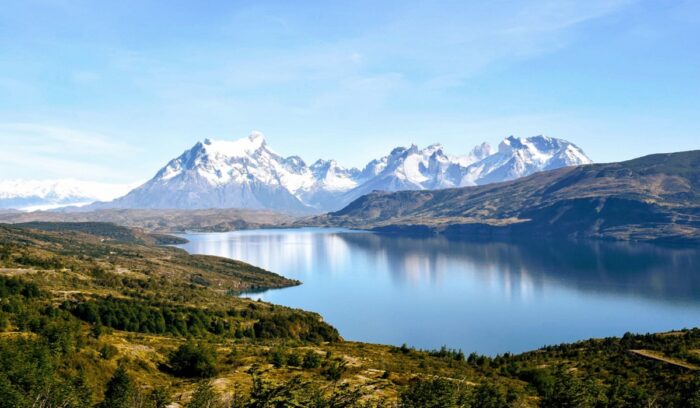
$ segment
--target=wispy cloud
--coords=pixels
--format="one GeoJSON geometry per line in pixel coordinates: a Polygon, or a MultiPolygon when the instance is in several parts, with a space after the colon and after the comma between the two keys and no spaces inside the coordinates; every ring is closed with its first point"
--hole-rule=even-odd
{"type": "Polygon", "coordinates": [[[387,144],[464,139],[467,147],[483,138],[478,134],[492,128],[489,138],[540,127],[544,133],[547,117],[530,125],[521,116],[549,114],[606,105],[600,116],[611,116],[609,107],[616,104],[624,111],[647,111],[657,115],[661,104],[678,119],[679,108],[697,109],[697,51],[681,42],[697,33],[697,25],[693,26],[695,2],[685,1],[685,7],[632,0],[538,0],[482,2],[430,1],[374,2],[370,0],[293,4],[286,2],[216,2],[201,8],[163,8],[161,4],[126,0],[109,4],[46,8],[18,3],[0,18],[0,91],[11,95],[0,102],[0,147],[37,160],[62,160],[106,167],[110,156],[131,156],[137,151],[122,139],[149,151],[119,171],[148,172],[201,137],[238,137],[257,127],[265,131],[277,151],[311,157],[335,157],[359,165],[372,156],[358,152],[357,145],[387,144]],[[642,29],[659,35],[630,37],[642,29]],[[27,28],[20,22],[36,18],[40,20],[27,28]],[[126,134],[126,139],[109,134],[126,134]],[[478,127],[461,124],[480,123],[478,127]]]}
{"type": "Polygon", "coordinates": [[[97,132],[79,130],[62,127],[30,123],[0,123],[0,137],[5,143],[29,150],[44,151],[53,151],[57,148],[62,152],[68,153],[87,152],[93,154],[108,154],[131,153],[138,151],[134,147],[97,132]]]}
{"type": "Polygon", "coordinates": [[[458,87],[495,64],[507,64],[556,50],[569,45],[576,37],[568,32],[577,26],[619,11],[630,4],[633,0],[592,0],[587,2],[548,0],[543,1],[499,3],[499,8],[443,2],[425,4],[407,3],[389,11],[381,23],[328,39],[320,38],[290,46],[242,47],[235,43],[241,31],[252,30],[250,21],[278,21],[288,36],[300,35],[285,23],[288,19],[265,8],[238,11],[246,18],[234,20],[236,27],[220,28],[226,35],[217,46],[192,48],[184,44],[177,53],[162,54],[125,49],[110,50],[110,65],[122,69],[138,89],[159,99],[164,106],[182,106],[184,101],[195,101],[186,105],[194,110],[199,102],[210,107],[218,103],[236,105],[236,100],[264,106],[268,97],[274,97],[278,103],[287,104],[293,112],[305,105],[310,109],[324,109],[319,101],[328,100],[330,110],[336,108],[335,101],[352,99],[360,107],[363,100],[377,100],[377,90],[371,86],[353,88],[348,94],[348,84],[374,82],[384,89],[390,86],[393,91],[381,93],[386,99],[395,96],[406,97],[402,93],[458,87]],[[401,77],[401,86],[396,86],[396,77],[401,77]]]}
{"type": "Polygon", "coordinates": [[[29,173],[34,177],[40,175],[45,178],[68,177],[78,177],[89,180],[104,179],[114,179],[115,170],[112,164],[123,156],[141,152],[137,149],[114,138],[95,132],[31,123],[0,123],[0,138],[2,145],[0,156],[3,172],[6,176],[19,177],[29,173]]]}

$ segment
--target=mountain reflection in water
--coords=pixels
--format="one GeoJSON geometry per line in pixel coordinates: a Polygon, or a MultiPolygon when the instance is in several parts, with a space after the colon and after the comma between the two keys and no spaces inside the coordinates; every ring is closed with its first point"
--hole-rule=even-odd
{"type": "Polygon", "coordinates": [[[369,233],[322,229],[268,230],[186,235],[190,242],[182,247],[193,253],[211,254],[242,260],[304,282],[302,286],[250,295],[271,302],[320,312],[346,339],[395,344],[407,343],[421,348],[435,348],[445,344],[450,347],[490,354],[531,349],[542,345],[593,337],[620,335],[627,331],[640,332],[659,331],[698,325],[700,320],[700,250],[696,248],[666,247],[648,244],[533,240],[529,242],[475,242],[453,241],[438,237],[424,238],[385,236],[369,233]]]}

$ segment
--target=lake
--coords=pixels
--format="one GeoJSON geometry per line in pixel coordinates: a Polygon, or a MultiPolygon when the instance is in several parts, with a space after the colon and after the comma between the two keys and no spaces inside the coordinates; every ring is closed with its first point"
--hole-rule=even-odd
{"type": "Polygon", "coordinates": [[[418,348],[433,349],[443,345],[464,351],[493,355],[506,352],[520,352],[548,345],[594,337],[621,336],[627,331],[639,333],[664,331],[700,325],[700,250],[696,248],[665,247],[648,244],[533,240],[525,243],[451,241],[440,237],[420,238],[390,236],[336,229],[308,229],[258,230],[223,233],[201,233],[184,235],[190,242],[181,247],[192,253],[216,255],[241,260],[303,282],[301,286],[247,295],[274,303],[318,312],[348,340],[398,345],[405,343],[418,348]]]}

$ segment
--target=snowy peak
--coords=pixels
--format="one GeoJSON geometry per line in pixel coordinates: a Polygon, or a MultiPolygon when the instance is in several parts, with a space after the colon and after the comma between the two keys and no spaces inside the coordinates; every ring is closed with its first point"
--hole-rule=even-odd
{"type": "Polygon", "coordinates": [[[472,164],[482,160],[489,156],[493,154],[493,149],[491,145],[485,142],[476,146],[472,149],[468,155],[464,156],[456,156],[452,159],[461,165],[461,166],[466,167],[472,164]]]}
{"type": "Polygon", "coordinates": [[[344,167],[334,160],[318,160],[309,166],[298,156],[282,157],[271,150],[261,132],[252,132],[249,136],[236,140],[217,140],[207,139],[198,143],[162,168],[153,179],[112,204],[116,206],[143,208],[214,208],[221,207],[262,208],[296,212],[337,210],[356,198],[375,190],[393,191],[412,189],[436,189],[467,186],[507,180],[558,167],[589,163],[590,161],[577,146],[564,140],[540,136],[525,138],[509,136],[500,143],[496,152],[486,143],[476,146],[465,156],[453,156],[446,153],[444,147],[438,143],[421,148],[414,144],[407,147],[396,147],[386,156],[370,161],[362,170],[344,167]]]}
{"type": "Polygon", "coordinates": [[[205,139],[203,143],[203,149],[206,153],[217,156],[223,156],[231,158],[241,158],[257,154],[257,153],[266,148],[266,141],[262,133],[254,131],[248,137],[232,141],[224,140],[217,140],[205,139]]]}
{"type": "Polygon", "coordinates": [[[481,160],[492,154],[493,154],[493,149],[490,144],[485,142],[480,145],[475,146],[469,154],[475,161],[481,160]]]}
{"type": "Polygon", "coordinates": [[[362,183],[357,187],[344,194],[342,202],[346,203],[360,196],[375,190],[394,191],[412,189],[428,189],[450,187],[456,186],[460,178],[452,176],[458,172],[453,171],[453,166],[458,166],[457,161],[444,153],[443,145],[434,144],[421,149],[413,143],[409,148],[399,147],[392,150],[389,155],[370,162],[361,173],[359,178],[362,183]]]}
{"type": "Polygon", "coordinates": [[[347,169],[341,166],[334,160],[324,160],[320,159],[313,164],[309,168],[313,176],[316,180],[313,189],[317,190],[322,189],[329,191],[346,191],[356,186],[360,171],[355,168],[347,169]]]}
{"type": "Polygon", "coordinates": [[[439,144],[434,144],[420,150],[417,146],[395,148],[389,155],[369,163],[361,175],[367,180],[343,196],[346,202],[375,190],[392,191],[414,189],[436,189],[477,185],[509,180],[528,175],[535,172],[567,166],[591,163],[590,159],[575,145],[567,141],[539,135],[527,138],[511,136],[506,138],[499,144],[498,151],[494,153],[490,145],[486,143],[476,146],[467,156],[451,156],[444,153],[443,147],[439,144]]]}
{"type": "Polygon", "coordinates": [[[465,184],[483,184],[511,180],[529,175],[539,171],[549,170],[564,167],[591,163],[591,161],[579,147],[565,140],[539,135],[526,138],[511,136],[504,139],[499,145],[498,152],[470,166],[465,179],[465,184]]]}
{"type": "Polygon", "coordinates": [[[179,157],[173,160],[157,174],[153,181],[169,182],[171,180],[181,181],[187,179],[199,179],[212,185],[218,186],[233,182],[238,183],[257,181],[268,184],[270,183],[279,185],[280,179],[294,174],[299,175],[306,167],[305,163],[298,157],[283,158],[268,149],[264,136],[259,132],[252,132],[248,137],[232,141],[207,139],[198,143],[179,157]]]}
{"type": "Polygon", "coordinates": [[[547,162],[555,158],[562,160],[564,165],[572,165],[589,164],[591,161],[582,150],[572,143],[562,139],[553,138],[541,135],[525,138],[521,138],[513,136],[509,136],[500,143],[498,153],[499,155],[516,157],[543,165],[543,169],[547,167],[547,162]]]}
{"type": "Polygon", "coordinates": [[[9,208],[28,211],[45,210],[70,205],[85,205],[97,201],[111,200],[125,194],[133,188],[135,184],[113,184],[66,179],[57,179],[55,180],[10,180],[0,181],[0,208],[5,209],[9,208]]]}

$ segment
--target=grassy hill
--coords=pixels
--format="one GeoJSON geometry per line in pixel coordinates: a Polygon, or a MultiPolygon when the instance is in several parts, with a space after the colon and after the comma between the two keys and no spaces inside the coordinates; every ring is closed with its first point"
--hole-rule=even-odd
{"type": "Polygon", "coordinates": [[[430,191],[408,191],[392,193],[376,192],[360,198],[338,212],[305,220],[304,224],[339,226],[373,229],[386,232],[421,233],[441,233],[449,236],[470,237],[529,236],[561,236],[629,240],[700,241],[700,151],[677,153],[652,155],[621,163],[597,164],[566,168],[535,174],[515,181],[472,187],[430,191]]]}
{"type": "Polygon", "coordinates": [[[141,232],[102,224],[34,224],[30,227],[0,226],[0,393],[0,407],[185,407],[551,407],[696,406],[700,398],[700,329],[653,335],[631,335],[549,347],[518,355],[481,356],[448,349],[427,351],[346,341],[317,314],[232,296],[233,290],[286,286],[298,283],[243,263],[211,257],[191,256],[175,248],[161,247],[143,237],[141,232]]]}
{"type": "Polygon", "coordinates": [[[215,232],[261,228],[291,223],[296,219],[294,216],[263,210],[227,209],[182,210],[122,209],[109,209],[107,210],[81,211],[48,211],[24,212],[10,211],[0,212],[0,223],[22,223],[45,222],[77,223],[94,222],[111,223],[123,226],[139,228],[150,232],[163,233],[194,231],[204,231],[215,232]]]}

